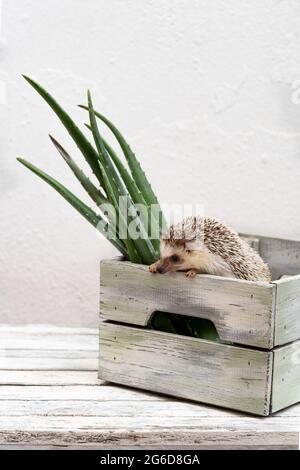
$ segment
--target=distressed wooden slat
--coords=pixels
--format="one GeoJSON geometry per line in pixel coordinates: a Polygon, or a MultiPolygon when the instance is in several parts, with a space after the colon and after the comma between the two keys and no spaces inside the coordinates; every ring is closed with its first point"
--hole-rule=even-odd
{"type": "Polygon", "coordinates": [[[63,335],[71,336],[75,334],[76,336],[87,335],[97,336],[97,329],[93,327],[72,327],[44,324],[0,324],[0,338],[2,338],[2,335],[6,333],[10,333],[14,334],[16,338],[20,335],[23,337],[27,335],[35,335],[39,337],[46,336],[54,336],[59,337],[63,335]]]}
{"type": "Polygon", "coordinates": [[[300,241],[294,241],[282,239],[259,236],[259,252],[265,262],[267,262],[271,269],[273,279],[277,279],[283,275],[295,275],[300,274],[300,241]]]}
{"type": "Polygon", "coordinates": [[[278,348],[274,352],[273,384],[272,387],[272,411],[274,412],[288,406],[300,401],[300,340],[288,345],[278,348]]]}
{"type": "Polygon", "coordinates": [[[249,431],[229,430],[225,431],[214,427],[210,429],[192,429],[170,428],[166,431],[155,428],[148,430],[131,429],[127,431],[119,428],[109,429],[91,429],[91,420],[95,421],[95,418],[89,418],[88,422],[83,420],[78,424],[78,419],[67,420],[67,422],[53,424],[57,418],[47,418],[47,430],[39,430],[39,426],[44,427],[43,418],[37,417],[38,422],[34,431],[30,430],[22,431],[22,425],[25,419],[15,421],[16,430],[11,431],[5,430],[0,432],[0,445],[7,449],[11,446],[18,449],[43,447],[56,446],[64,446],[68,448],[115,449],[119,450],[126,449],[195,449],[199,450],[244,449],[294,449],[298,449],[298,434],[296,430],[291,431],[271,430],[263,431],[255,430],[249,431]],[[74,424],[83,426],[81,429],[74,429],[74,424]]]}
{"type": "Polygon", "coordinates": [[[33,325],[29,324],[27,325],[0,325],[0,358],[11,357],[40,357],[51,357],[80,358],[96,357],[98,349],[97,328],[79,328],[37,324],[33,325]]]}
{"type": "Polygon", "coordinates": [[[8,431],[17,429],[25,431],[29,430],[32,432],[36,431],[40,432],[45,431],[62,431],[66,433],[69,429],[73,432],[80,431],[90,432],[97,430],[107,434],[113,430],[125,433],[129,436],[130,431],[145,431],[150,432],[161,431],[160,436],[163,437],[163,431],[169,432],[176,428],[177,437],[181,431],[190,433],[191,439],[195,431],[206,431],[215,432],[216,436],[220,432],[226,433],[229,440],[230,432],[235,428],[242,432],[281,432],[299,432],[299,416],[289,417],[289,419],[275,416],[270,419],[265,419],[261,424],[258,418],[249,418],[246,420],[242,417],[232,418],[227,418],[206,417],[194,415],[185,415],[176,417],[168,415],[154,416],[147,415],[144,413],[140,416],[134,413],[130,416],[74,416],[70,415],[50,416],[39,416],[33,415],[30,421],[27,416],[20,416],[2,415],[0,422],[0,430],[8,431]]]}
{"type": "Polygon", "coordinates": [[[89,416],[108,417],[112,418],[137,416],[147,418],[172,417],[175,407],[177,417],[183,419],[197,419],[200,417],[207,417],[207,415],[201,411],[197,405],[181,403],[176,403],[176,406],[170,406],[170,401],[164,401],[158,405],[158,401],[147,401],[146,407],[144,401],[137,401],[119,400],[117,404],[113,401],[107,401],[89,400],[83,399],[74,401],[61,399],[61,400],[0,400],[0,416],[89,416]]]}
{"type": "Polygon", "coordinates": [[[22,334],[21,332],[17,334],[11,331],[6,332],[2,332],[1,335],[0,350],[11,349],[33,349],[64,350],[88,350],[93,351],[97,350],[97,337],[94,335],[84,335],[73,333],[73,338],[71,334],[49,335],[44,335],[32,334],[31,332],[22,334]]]}
{"type": "Polygon", "coordinates": [[[4,370],[0,370],[0,385],[62,385],[66,384],[71,385],[83,384],[90,385],[94,385],[98,383],[96,373],[91,371],[54,371],[56,370],[44,371],[24,371],[20,370],[16,371],[4,370]]]}
{"type": "Polygon", "coordinates": [[[97,341],[95,337],[95,350],[74,350],[30,349],[9,349],[11,348],[0,349],[0,369],[5,370],[97,370],[98,358],[98,350],[96,349],[97,341]]]}
{"type": "Polygon", "coordinates": [[[53,357],[45,358],[41,359],[37,357],[34,358],[30,357],[26,357],[24,354],[24,357],[10,358],[12,357],[0,357],[0,370],[5,370],[66,370],[93,371],[97,370],[97,357],[91,358],[61,358],[53,357]]]}
{"type": "Polygon", "coordinates": [[[275,317],[275,345],[282,345],[295,340],[300,339],[300,275],[282,279],[274,282],[276,286],[276,295],[275,302],[276,300],[275,317]]]}
{"type": "Polygon", "coordinates": [[[98,364],[98,351],[96,348],[96,340],[95,342],[95,350],[72,350],[24,349],[0,349],[0,369],[5,370],[97,370],[98,364]]]}
{"type": "MultiPolygon", "coordinates": [[[[99,385],[65,385],[51,386],[47,385],[35,386],[16,386],[12,385],[0,387],[0,402],[12,401],[26,403],[33,401],[47,402],[51,403],[71,401],[75,406],[77,402],[88,401],[91,405],[89,410],[93,410],[93,404],[96,400],[99,405],[104,402],[110,402],[112,415],[120,416],[118,403],[128,401],[135,405],[138,402],[144,404],[140,406],[148,410],[148,403],[143,402],[155,403],[155,406],[162,417],[164,410],[168,409],[171,415],[176,416],[178,406],[183,407],[188,415],[191,409],[197,412],[197,416],[227,418],[234,418],[240,417],[247,421],[250,417],[238,412],[233,413],[229,410],[208,406],[196,404],[156,393],[147,392],[136,389],[113,385],[106,382],[99,381],[99,385]],[[167,403],[160,409],[160,402],[167,403]]],[[[276,412],[276,416],[284,416],[286,419],[290,417],[300,416],[300,405],[276,412]]]]}
{"type": "MultiPolygon", "coordinates": [[[[38,386],[22,385],[2,385],[0,388],[0,400],[30,401],[34,400],[51,401],[71,401],[84,400],[104,402],[105,401],[116,402],[115,405],[117,411],[119,401],[123,401],[127,400],[132,402],[141,401],[139,402],[150,401],[167,401],[166,397],[151,393],[119,386],[114,386],[103,381],[97,380],[97,385],[42,385],[38,386]]],[[[173,402],[177,403],[177,401],[168,399],[169,403],[173,402]]]]}
{"type": "Polygon", "coordinates": [[[273,298],[275,291],[275,286],[267,283],[252,282],[206,275],[199,275],[192,279],[187,279],[182,272],[163,275],[148,273],[148,266],[138,265],[116,259],[101,262],[101,303],[100,310],[102,318],[132,324],[145,326],[156,310],[188,315],[209,319],[214,323],[222,340],[265,348],[271,348],[273,344],[273,298]]]}
{"type": "MultiPolygon", "coordinates": [[[[66,349],[64,350],[58,349],[58,350],[45,348],[41,349],[20,349],[10,348],[0,349],[0,358],[7,358],[14,359],[18,360],[24,358],[24,359],[39,358],[41,362],[45,359],[62,359],[62,358],[75,360],[86,359],[96,359],[98,356],[98,348],[95,347],[95,349],[87,350],[66,349]]],[[[95,340],[95,345],[98,345],[98,339],[95,340]]]]}
{"type": "MultiPolygon", "coordinates": [[[[197,426],[202,419],[202,425],[205,420],[210,421],[213,419],[224,422],[226,418],[226,414],[214,410],[211,414],[204,410],[196,404],[181,402],[171,402],[167,400],[159,402],[154,400],[145,402],[136,400],[119,400],[118,402],[109,400],[103,401],[87,399],[85,397],[80,400],[67,400],[63,399],[59,400],[0,400],[0,417],[5,416],[58,416],[56,417],[77,416],[81,417],[88,416],[115,419],[128,417],[129,419],[137,417],[141,420],[143,419],[157,422],[158,419],[167,419],[174,418],[174,412],[176,412],[177,424],[186,423],[190,420],[192,425],[196,420],[197,426]]],[[[242,415],[233,417],[232,413],[228,412],[227,417],[228,423],[240,421],[242,426],[245,422],[242,415]]],[[[254,417],[252,423],[257,423],[254,417]]],[[[166,423],[162,420],[162,425],[166,423]]]]}
{"type": "Polygon", "coordinates": [[[150,330],[146,330],[104,322],[100,328],[100,348],[99,377],[104,380],[168,394],[203,402],[258,414],[265,415],[269,413],[270,395],[270,380],[269,373],[272,368],[272,353],[232,346],[150,330]]]}

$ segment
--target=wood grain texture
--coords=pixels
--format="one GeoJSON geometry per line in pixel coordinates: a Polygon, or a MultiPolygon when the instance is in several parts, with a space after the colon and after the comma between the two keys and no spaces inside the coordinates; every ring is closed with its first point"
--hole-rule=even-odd
{"type": "Polygon", "coordinates": [[[51,350],[23,349],[0,349],[0,370],[42,370],[39,368],[43,367],[43,370],[69,370],[77,370],[86,371],[95,370],[95,362],[97,361],[98,351],[94,351],[90,350],[86,351],[51,350]]]}
{"type": "Polygon", "coordinates": [[[297,448],[300,406],[295,406],[264,419],[213,407],[201,405],[134,389],[113,385],[100,381],[97,377],[97,369],[98,333],[96,328],[86,334],[83,329],[55,327],[44,325],[20,326],[6,325],[0,328],[0,345],[6,340],[13,348],[2,349],[2,361],[6,352],[13,370],[1,369],[3,381],[7,385],[0,385],[0,446],[7,448],[28,448],[64,446],[68,448],[76,448],[80,447],[98,449],[125,448],[161,448],[218,449],[222,448],[247,449],[262,449],[297,448]],[[28,345],[27,355],[33,354],[35,359],[40,357],[40,362],[35,370],[27,370],[24,377],[22,368],[28,369],[24,363],[20,362],[20,371],[17,367],[19,357],[16,353],[17,343],[28,345]],[[93,371],[68,371],[68,361],[82,358],[82,354],[89,354],[93,371]],[[80,343],[80,336],[84,345],[89,345],[89,349],[75,351],[80,343]],[[67,362],[56,362],[55,355],[61,361],[65,350],[67,362]],[[51,350],[49,339],[50,335],[53,341],[51,350]],[[61,367],[65,370],[57,370],[57,366],[61,367]],[[53,359],[52,368],[49,361],[53,359]],[[66,342],[61,342],[63,336],[66,342]]]}
{"type": "Polygon", "coordinates": [[[275,349],[274,354],[273,382],[272,389],[272,410],[273,412],[289,406],[300,401],[300,341],[297,341],[288,345],[275,349]]]}
{"type": "MultiPolygon", "coordinates": [[[[177,443],[180,432],[192,435],[196,432],[201,437],[201,432],[211,433],[215,430],[224,434],[229,438],[230,434],[234,429],[238,429],[241,433],[260,433],[258,431],[275,433],[298,432],[299,426],[299,416],[293,416],[288,418],[281,416],[275,416],[268,422],[260,423],[258,420],[263,418],[250,418],[246,420],[241,416],[229,418],[225,417],[219,418],[212,416],[198,416],[196,409],[188,411],[182,416],[173,416],[170,411],[176,412],[176,406],[170,406],[166,410],[162,407],[160,415],[157,411],[153,417],[146,411],[149,404],[146,403],[140,416],[131,409],[127,416],[117,415],[116,406],[113,410],[115,415],[110,412],[106,417],[96,412],[94,416],[86,415],[82,410],[79,416],[64,414],[62,409],[55,415],[48,416],[40,411],[41,415],[32,415],[32,419],[28,420],[28,415],[22,416],[15,416],[5,415],[11,419],[6,421],[4,415],[0,420],[0,431],[12,431],[16,429],[23,432],[36,430],[58,432],[62,431],[68,434],[87,431],[105,435],[109,440],[109,433],[114,431],[120,435],[126,432],[128,441],[135,442],[130,437],[130,433],[138,432],[142,433],[160,431],[160,437],[169,432],[177,434],[177,443]]],[[[233,434],[230,442],[234,442],[233,434]]],[[[257,444],[263,443],[257,439],[257,444]]]]}
{"type": "Polygon", "coordinates": [[[91,371],[77,371],[69,370],[59,371],[52,369],[54,370],[0,370],[0,385],[61,385],[65,384],[72,385],[79,385],[77,384],[87,385],[94,384],[95,373],[91,371]]]}
{"type": "Polygon", "coordinates": [[[221,339],[227,341],[264,348],[271,348],[273,344],[273,300],[275,292],[275,286],[267,283],[253,282],[207,275],[199,275],[192,279],[187,279],[182,272],[163,275],[148,273],[148,267],[115,259],[101,262],[101,298],[100,313],[102,319],[144,326],[148,323],[153,313],[157,310],[209,319],[214,323],[221,339]]]}
{"type": "MultiPolygon", "coordinates": [[[[117,406],[119,401],[142,402],[149,401],[153,402],[158,401],[169,401],[171,400],[160,395],[127,388],[110,384],[106,382],[99,380],[97,376],[98,364],[99,363],[95,362],[95,373],[92,381],[88,384],[84,384],[78,383],[71,385],[64,383],[60,385],[41,385],[37,386],[33,385],[1,385],[0,390],[0,401],[12,400],[16,401],[20,400],[29,402],[34,401],[51,401],[55,402],[66,401],[88,401],[92,403],[95,401],[104,402],[109,401],[115,403],[115,408],[117,411],[117,406]]],[[[60,372],[62,377],[64,372],[60,372]]]]}
{"type": "Polygon", "coordinates": [[[155,331],[103,322],[100,327],[100,342],[99,375],[101,379],[176,396],[216,405],[263,415],[269,414],[271,381],[269,373],[272,369],[272,353],[216,343],[208,341],[155,331]]]}
{"type": "MultiPolygon", "coordinates": [[[[298,449],[298,433],[296,419],[291,423],[292,431],[282,431],[284,419],[278,419],[273,430],[270,426],[261,432],[256,426],[251,430],[237,430],[234,423],[220,423],[214,420],[206,421],[204,428],[200,426],[193,428],[188,426],[184,428],[173,420],[173,428],[169,425],[162,429],[154,425],[152,429],[141,429],[136,425],[129,431],[125,424],[125,428],[116,427],[106,428],[104,422],[103,427],[99,424],[99,418],[88,417],[86,418],[70,417],[60,420],[56,417],[37,417],[33,420],[32,427],[28,427],[28,418],[12,418],[12,427],[21,426],[17,429],[0,431],[0,445],[13,445],[19,448],[46,446],[63,446],[67,448],[78,447],[88,447],[94,449],[114,449],[119,450],[123,448],[136,449],[182,449],[186,448],[195,450],[250,449],[298,449]]],[[[160,422],[165,418],[161,415],[160,422]]]]}
{"type": "Polygon", "coordinates": [[[259,240],[259,251],[264,261],[268,263],[272,273],[272,278],[276,280],[283,275],[295,275],[300,274],[300,241],[294,241],[276,238],[258,236],[259,240]]]}
{"type": "Polygon", "coordinates": [[[275,345],[281,345],[300,339],[300,275],[282,279],[274,282],[276,286],[276,295],[275,300],[276,304],[275,313],[275,345]]]}

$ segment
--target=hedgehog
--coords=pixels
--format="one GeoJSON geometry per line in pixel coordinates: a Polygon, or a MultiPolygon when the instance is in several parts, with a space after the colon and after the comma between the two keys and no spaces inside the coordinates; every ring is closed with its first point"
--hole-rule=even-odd
{"type": "Polygon", "coordinates": [[[242,279],[250,281],[271,281],[271,276],[269,268],[256,251],[232,229],[223,223],[211,217],[188,217],[178,224],[170,226],[167,232],[160,237],[160,260],[148,267],[150,272],[163,274],[169,272],[183,271],[190,279],[200,273],[242,279]]]}

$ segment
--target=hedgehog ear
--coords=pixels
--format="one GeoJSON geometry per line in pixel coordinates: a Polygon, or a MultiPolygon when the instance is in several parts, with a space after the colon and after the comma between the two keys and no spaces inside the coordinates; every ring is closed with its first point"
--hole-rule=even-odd
{"type": "Polygon", "coordinates": [[[181,248],[185,249],[186,241],[185,239],[174,239],[171,243],[174,247],[181,248]]]}

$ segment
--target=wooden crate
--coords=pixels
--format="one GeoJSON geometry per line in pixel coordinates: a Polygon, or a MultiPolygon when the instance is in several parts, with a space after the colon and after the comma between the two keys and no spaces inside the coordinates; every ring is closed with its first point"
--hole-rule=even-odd
{"type": "Polygon", "coordinates": [[[271,267],[274,279],[284,275],[292,276],[270,282],[253,282],[201,274],[192,279],[187,279],[182,272],[163,275],[148,273],[148,267],[116,259],[101,262],[100,342],[99,377],[107,381],[261,415],[267,415],[300,401],[300,274],[300,242],[253,236],[243,235],[271,267]],[[221,340],[232,344],[227,344],[162,332],[146,328],[155,311],[162,311],[208,319],[214,323],[221,340]]]}

